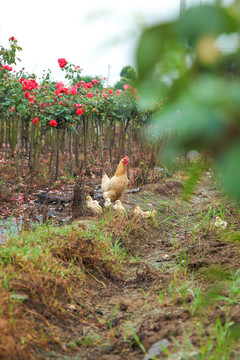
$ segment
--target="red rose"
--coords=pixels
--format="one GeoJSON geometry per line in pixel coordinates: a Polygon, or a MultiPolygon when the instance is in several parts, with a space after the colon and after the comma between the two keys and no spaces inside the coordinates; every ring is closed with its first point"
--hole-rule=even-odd
{"type": "Polygon", "coordinates": [[[30,97],[30,93],[26,91],[25,94],[25,98],[29,98],[30,97]]]}
{"type": "Polygon", "coordinates": [[[57,82],[56,84],[56,88],[59,89],[63,87],[64,87],[64,83],[62,82],[57,82]]]}
{"type": "Polygon", "coordinates": [[[86,87],[88,88],[92,88],[92,84],[90,83],[86,83],[86,87]]]}
{"type": "Polygon", "coordinates": [[[130,85],[126,84],[122,86],[124,87],[123,88],[126,90],[130,87],[128,86],[130,85]]]}
{"type": "Polygon", "coordinates": [[[77,86],[73,86],[70,90],[71,94],[73,95],[77,95],[77,86]]]}
{"type": "Polygon", "coordinates": [[[78,115],[82,115],[83,113],[83,108],[77,108],[76,113],[78,115]]]}
{"type": "Polygon", "coordinates": [[[60,68],[64,68],[66,66],[67,62],[65,58],[62,58],[58,59],[58,61],[60,68]]]}
{"type": "Polygon", "coordinates": [[[119,95],[120,95],[122,91],[123,90],[118,90],[116,91],[118,96],[119,95]]]}
{"type": "Polygon", "coordinates": [[[29,90],[33,90],[33,89],[38,87],[38,85],[35,79],[25,79],[22,83],[23,89],[24,91],[29,90]]]}
{"type": "Polygon", "coordinates": [[[64,94],[69,95],[68,89],[64,87],[60,89],[60,93],[66,93],[64,94]]]}
{"type": "Polygon", "coordinates": [[[51,125],[49,126],[56,127],[57,125],[57,121],[53,119],[51,119],[49,123],[51,125]]]}
{"type": "Polygon", "coordinates": [[[16,39],[12,36],[9,40],[15,41],[14,40],[16,39]]]}
{"type": "Polygon", "coordinates": [[[3,67],[5,70],[12,71],[12,67],[11,67],[8,65],[3,65],[3,67]]]}
{"type": "Polygon", "coordinates": [[[33,122],[36,126],[38,122],[38,118],[36,117],[34,117],[33,122]]]}
{"type": "Polygon", "coordinates": [[[87,93],[87,97],[90,98],[94,97],[93,96],[93,94],[91,93],[87,93]]]}
{"type": "Polygon", "coordinates": [[[98,83],[98,80],[96,79],[94,79],[90,82],[94,85],[98,83]]]}
{"type": "Polygon", "coordinates": [[[15,110],[15,108],[13,107],[11,107],[10,112],[14,112],[15,110]]]}

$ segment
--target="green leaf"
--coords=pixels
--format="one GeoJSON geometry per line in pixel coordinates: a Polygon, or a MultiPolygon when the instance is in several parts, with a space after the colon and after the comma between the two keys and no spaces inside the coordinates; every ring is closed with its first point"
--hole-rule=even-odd
{"type": "Polygon", "coordinates": [[[178,41],[178,36],[176,32],[172,23],[167,24],[159,25],[146,29],[143,33],[140,39],[137,50],[137,66],[138,72],[140,77],[145,76],[149,71],[154,69],[155,65],[159,62],[165,51],[171,47],[174,48],[178,41]]]}
{"type": "Polygon", "coordinates": [[[16,107],[17,112],[23,112],[21,113],[25,112],[25,109],[23,105],[22,104],[18,104],[16,107]]]}
{"type": "Polygon", "coordinates": [[[220,169],[223,175],[226,188],[229,194],[234,196],[236,198],[240,199],[240,168],[239,164],[240,154],[240,143],[236,143],[232,145],[218,161],[220,169]]]}
{"type": "Polygon", "coordinates": [[[179,21],[176,25],[176,30],[181,34],[183,39],[187,38],[189,45],[193,46],[201,37],[209,35],[216,36],[220,35],[223,31],[226,33],[238,32],[238,28],[237,23],[233,16],[228,13],[227,10],[216,6],[208,5],[203,5],[199,6],[190,8],[182,14],[179,21]]]}

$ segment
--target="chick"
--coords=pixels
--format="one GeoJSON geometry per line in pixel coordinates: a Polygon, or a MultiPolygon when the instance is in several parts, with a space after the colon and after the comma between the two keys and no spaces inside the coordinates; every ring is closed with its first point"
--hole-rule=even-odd
{"type": "Polygon", "coordinates": [[[152,210],[154,211],[142,211],[142,217],[149,218],[151,218],[157,215],[157,214],[156,210],[152,210]]]}
{"type": "Polygon", "coordinates": [[[138,216],[142,216],[142,211],[140,207],[141,206],[136,206],[134,210],[134,215],[138,216]]]}
{"type": "Polygon", "coordinates": [[[98,215],[102,213],[102,209],[98,202],[95,200],[93,200],[91,196],[87,196],[86,200],[86,204],[87,208],[91,209],[94,214],[98,215]]]}
{"type": "Polygon", "coordinates": [[[226,229],[227,225],[227,222],[222,220],[218,217],[216,217],[215,220],[214,224],[215,226],[216,227],[224,229],[226,229]]]}
{"type": "Polygon", "coordinates": [[[122,205],[120,200],[116,200],[115,205],[114,203],[113,208],[118,212],[123,212],[125,213],[126,211],[124,207],[122,205]]]}
{"type": "Polygon", "coordinates": [[[107,210],[108,209],[111,207],[111,202],[110,198],[106,198],[105,201],[104,206],[107,210]]]}
{"type": "Polygon", "coordinates": [[[143,217],[144,218],[148,218],[153,217],[157,215],[157,211],[156,210],[150,211],[142,211],[140,207],[141,206],[136,206],[134,210],[134,215],[143,217]]]}

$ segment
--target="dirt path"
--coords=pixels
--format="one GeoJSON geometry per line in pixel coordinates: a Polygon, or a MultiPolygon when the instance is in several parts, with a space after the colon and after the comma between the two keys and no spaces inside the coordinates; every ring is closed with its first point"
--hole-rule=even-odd
{"type": "MultiPolygon", "coordinates": [[[[161,349],[161,344],[165,345],[170,353],[176,347],[172,339],[174,336],[180,343],[184,343],[184,331],[191,334],[192,344],[197,346],[199,342],[199,331],[197,325],[198,304],[189,289],[197,291],[199,281],[203,290],[206,286],[202,278],[201,270],[207,267],[221,264],[233,268],[239,266],[239,249],[235,245],[219,241],[219,232],[212,226],[214,209],[218,209],[221,201],[215,186],[212,181],[211,173],[207,173],[190,202],[183,201],[180,197],[176,196],[178,188],[177,183],[166,194],[166,189],[160,188],[158,184],[146,186],[140,194],[129,194],[125,196],[124,204],[128,211],[132,211],[136,204],[149,209],[158,209],[158,218],[157,223],[142,221],[141,226],[137,226],[135,230],[129,233],[128,239],[122,238],[122,244],[128,248],[128,252],[139,261],[133,261],[131,266],[126,264],[125,270],[122,274],[122,280],[116,282],[96,283],[96,288],[90,291],[85,310],[89,312],[89,317],[91,324],[84,326],[81,333],[69,333],[69,339],[73,340],[73,349],[77,350],[74,356],[65,355],[56,358],[88,360],[95,359],[113,360],[128,359],[151,359],[143,352],[148,350],[155,344],[154,354],[160,359],[166,358],[161,349]],[[195,329],[191,328],[195,324],[195,329]]],[[[211,321],[215,321],[220,310],[216,308],[213,318],[205,319],[206,332],[211,321]]],[[[175,358],[184,360],[179,349],[175,358]]],[[[47,358],[53,358],[48,354],[47,358]]]]}

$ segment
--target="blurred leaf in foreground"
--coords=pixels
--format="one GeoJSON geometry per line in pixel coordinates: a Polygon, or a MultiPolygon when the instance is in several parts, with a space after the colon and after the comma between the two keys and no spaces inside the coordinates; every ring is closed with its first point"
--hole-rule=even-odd
{"type": "Polygon", "coordinates": [[[181,150],[193,149],[204,150],[214,158],[224,177],[226,187],[233,196],[240,199],[240,88],[239,84],[240,76],[240,43],[239,39],[240,21],[240,14],[237,2],[225,7],[218,4],[212,5],[205,5],[189,8],[175,21],[156,25],[143,31],[136,53],[136,60],[139,77],[138,88],[141,94],[144,106],[154,99],[156,102],[161,96],[169,99],[167,108],[155,117],[160,135],[167,131],[171,134],[170,145],[176,154],[181,150]],[[217,44],[224,38],[228,40],[221,47],[217,44]],[[230,40],[238,37],[238,41],[232,44],[230,40]]]}

